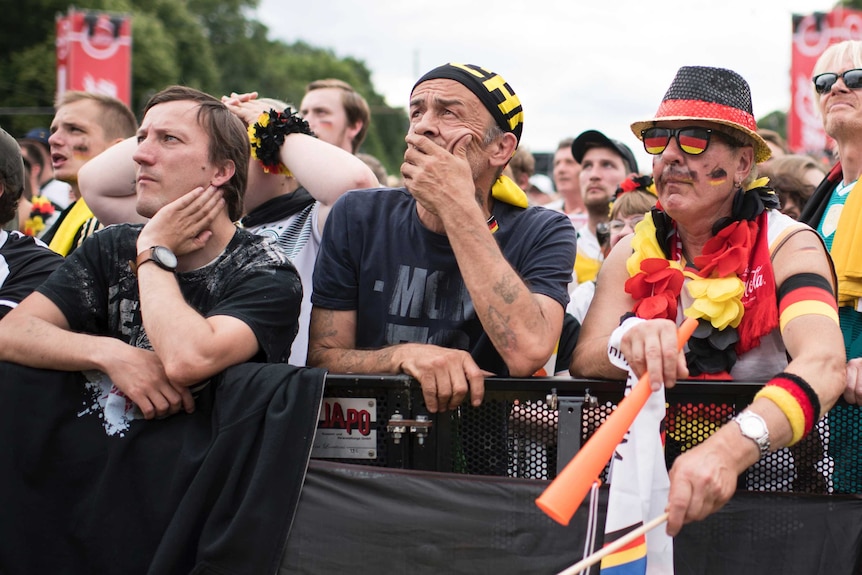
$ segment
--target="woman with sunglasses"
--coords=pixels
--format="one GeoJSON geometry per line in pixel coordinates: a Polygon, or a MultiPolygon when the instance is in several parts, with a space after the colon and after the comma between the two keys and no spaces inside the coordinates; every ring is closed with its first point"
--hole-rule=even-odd
{"type": "Polygon", "coordinates": [[[684,67],[679,70],[653,119],[634,123],[632,129],[653,157],[653,174],[659,200],[655,208],[635,228],[635,234],[620,241],[607,258],[600,273],[595,296],[580,333],[570,370],[574,376],[624,379],[629,364],[637,377],[647,374],[654,391],[685,377],[767,382],[750,406],[708,438],[677,458],[670,473],[668,534],[677,535],[684,523],[705,518],[729,500],[737,488],[737,476],[771,451],[799,442],[838,398],[844,386],[844,353],[838,324],[832,271],[825,249],[814,231],[779,212],[776,195],[756,178],[756,164],[769,158],[769,147],[757,133],[748,83],[733,71],[718,68],[684,67]],[[683,352],[677,352],[676,329],[685,317],[697,317],[699,325],[683,352]]]}
{"type": "MultiPolygon", "coordinates": [[[[825,50],[815,64],[813,71],[814,105],[819,109],[826,134],[835,140],[839,161],[815,190],[799,218],[815,228],[824,239],[834,261],[838,280],[838,314],[847,358],[845,399],[849,404],[862,405],[862,242],[862,234],[858,230],[862,221],[862,186],[859,181],[862,170],[862,60],[862,41],[845,41],[834,44],[825,50]]],[[[831,433],[828,451],[835,458],[834,489],[840,493],[862,493],[862,477],[854,460],[848,460],[847,453],[857,457],[862,449],[862,440],[858,432],[859,407],[840,405],[830,412],[831,433]]]]}

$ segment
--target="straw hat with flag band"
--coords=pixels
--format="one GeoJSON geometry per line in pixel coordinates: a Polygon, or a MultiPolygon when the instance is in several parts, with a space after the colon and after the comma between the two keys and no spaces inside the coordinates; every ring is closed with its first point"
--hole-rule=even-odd
{"type": "MultiPolygon", "coordinates": [[[[500,75],[479,66],[469,64],[449,63],[437,67],[428,72],[418,80],[411,91],[415,91],[416,87],[423,82],[434,79],[446,79],[455,81],[467,88],[476,96],[491,115],[499,128],[504,132],[514,134],[519,144],[523,129],[523,110],[520,100],[512,88],[500,75]]],[[[526,194],[510,178],[501,175],[492,187],[492,196],[497,200],[513,205],[526,208],[528,204],[526,194]]]]}
{"type": "Polygon", "coordinates": [[[754,146],[756,164],[768,160],[771,155],[770,149],[765,141],[757,132],[757,125],[754,117],[750,89],[748,83],[737,73],[727,69],[707,67],[686,66],[679,69],[675,78],[663,98],[654,119],[635,122],[630,126],[635,136],[642,140],[642,131],[663,122],[686,120],[693,120],[709,122],[732,128],[748,137],[754,146]]]}

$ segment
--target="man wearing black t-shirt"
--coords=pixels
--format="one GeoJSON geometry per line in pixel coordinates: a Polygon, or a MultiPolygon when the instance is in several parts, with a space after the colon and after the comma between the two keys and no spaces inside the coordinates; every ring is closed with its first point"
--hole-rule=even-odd
{"type": "Polygon", "coordinates": [[[231,365],[251,361],[285,362],[297,328],[301,289],[296,271],[283,254],[232,223],[240,216],[247,177],[249,146],[245,127],[219,100],[193,89],[175,85],[157,94],[148,102],[138,135],[136,191],[138,212],[150,220],[144,225],[116,225],[100,231],[79,247],[45,283],[6,317],[0,329],[0,359],[36,367],[70,371],[101,372],[99,383],[110,382],[109,395],[127,398],[141,412],[131,418],[163,416],[195,408],[190,389],[231,365]]]}
{"type": "Polygon", "coordinates": [[[526,194],[501,173],[517,148],[523,125],[522,107],[513,90],[499,75],[474,65],[448,64],[426,73],[413,88],[410,103],[410,124],[402,173],[407,188],[348,192],[337,201],[330,212],[314,274],[308,364],[343,373],[408,373],[420,382],[427,408],[432,412],[456,408],[469,392],[472,404],[477,406],[483,398],[485,374],[528,377],[547,364],[559,342],[575,254],[575,231],[564,215],[539,208],[527,208],[526,194]]]}
{"type": "Polygon", "coordinates": [[[49,249],[40,241],[15,231],[4,231],[1,226],[17,217],[17,206],[24,187],[24,168],[18,143],[4,130],[0,129],[0,320],[16,306],[51,274],[62,262],[63,258],[49,249]]]}

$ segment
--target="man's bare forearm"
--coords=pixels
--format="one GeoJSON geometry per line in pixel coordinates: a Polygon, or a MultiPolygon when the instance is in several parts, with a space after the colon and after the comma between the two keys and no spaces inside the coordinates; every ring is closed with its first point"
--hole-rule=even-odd
{"type": "Polygon", "coordinates": [[[303,187],[307,189],[312,196],[326,206],[330,206],[348,190],[370,188],[380,185],[370,168],[357,157],[337,147],[305,134],[289,134],[280,150],[280,157],[303,187]]]}
{"type": "MultiPolygon", "coordinates": [[[[249,327],[244,337],[232,336],[216,324],[219,318],[206,318],[188,304],[183,297],[174,274],[151,263],[139,268],[142,320],[152,346],[163,363],[170,381],[181,386],[193,385],[208,378],[229,366],[250,359],[257,350],[257,341],[249,327]]],[[[235,320],[227,317],[225,321],[235,320]]]]}
{"type": "Polygon", "coordinates": [[[628,374],[611,364],[607,356],[608,339],[599,337],[587,341],[581,339],[573,353],[569,371],[573,377],[617,379],[624,380],[628,374]]]}
{"type": "Polygon", "coordinates": [[[308,362],[310,366],[323,367],[334,373],[400,373],[400,363],[395,358],[396,353],[401,346],[392,346],[374,350],[365,350],[330,348],[323,349],[319,348],[309,351],[308,362]]]}
{"type": "Polygon", "coordinates": [[[559,338],[562,322],[562,308],[556,317],[551,317],[537,295],[532,293],[523,280],[504,257],[499,247],[483,222],[463,221],[461,216],[456,216],[446,223],[447,233],[476,312],[487,334],[513,374],[523,376],[530,375],[546,362],[559,338]]]}
{"type": "Polygon", "coordinates": [[[374,350],[362,349],[355,349],[356,314],[354,310],[344,311],[327,309],[315,306],[312,311],[309,332],[308,366],[323,367],[335,373],[400,373],[402,365],[401,356],[395,356],[405,348],[415,344],[404,344],[389,346],[374,350]]]}
{"type": "MultiPolygon", "coordinates": [[[[37,368],[71,371],[99,370],[108,372],[111,358],[117,355],[117,345],[126,345],[113,338],[73,332],[58,326],[42,318],[30,314],[24,301],[19,307],[8,314],[0,325],[0,360],[9,361],[37,368]]],[[[46,299],[40,294],[34,294],[33,298],[46,299]]]]}

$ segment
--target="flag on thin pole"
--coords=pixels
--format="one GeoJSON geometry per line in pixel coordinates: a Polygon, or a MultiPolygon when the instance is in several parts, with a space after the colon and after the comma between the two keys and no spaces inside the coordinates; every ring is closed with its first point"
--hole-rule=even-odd
{"type": "MultiPolygon", "coordinates": [[[[666,412],[664,387],[652,393],[614,453],[609,478],[609,493],[604,542],[606,546],[641,526],[646,521],[663,513],[668,500],[669,484],[660,426],[666,412]]],[[[601,575],[656,575],[673,573],[673,542],[663,529],[654,529],[626,546],[602,559],[601,575]]],[[[638,381],[630,369],[625,389],[627,396],[638,381]]]]}

